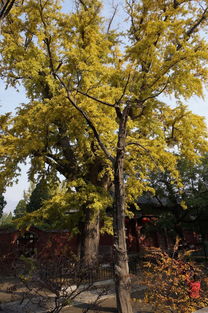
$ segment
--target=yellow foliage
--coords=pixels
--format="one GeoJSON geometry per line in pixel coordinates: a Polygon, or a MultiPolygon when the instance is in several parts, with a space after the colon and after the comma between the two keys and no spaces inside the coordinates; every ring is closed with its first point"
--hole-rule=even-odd
{"type": "MultiPolygon", "coordinates": [[[[144,264],[144,274],[145,280],[144,282],[148,288],[145,297],[145,302],[151,304],[155,313],[165,313],[169,312],[178,313],[190,313],[195,311],[200,308],[207,306],[208,302],[208,297],[207,297],[205,281],[206,277],[206,269],[185,259],[189,253],[183,254],[183,252],[179,254],[178,258],[174,258],[159,249],[146,256],[152,260],[147,262],[144,264]],[[190,297],[190,288],[188,282],[192,277],[194,273],[201,277],[201,286],[200,297],[196,299],[190,297]]],[[[175,247],[177,251],[178,241],[175,247]]]]}
{"type": "MultiPolygon", "coordinates": [[[[19,173],[19,165],[30,158],[31,166],[29,175],[32,179],[37,174],[49,172],[62,174],[69,184],[69,190],[73,186],[80,190],[75,193],[71,190],[65,199],[65,194],[54,195],[53,202],[47,204],[46,208],[58,206],[64,207],[68,205],[79,208],[84,205],[96,211],[101,210],[111,203],[106,195],[114,181],[114,163],[118,150],[118,133],[125,110],[128,108],[126,128],[124,132],[124,181],[126,189],[126,203],[136,203],[139,196],[147,191],[154,192],[149,183],[150,173],[157,170],[170,172],[172,183],[183,189],[179,173],[176,167],[179,158],[183,157],[198,163],[207,149],[207,129],[203,118],[190,112],[182,102],[194,95],[202,96],[203,87],[207,82],[208,45],[202,34],[207,30],[206,6],[208,1],[182,1],[148,0],[127,2],[127,10],[130,17],[130,27],[124,36],[125,48],[122,42],[120,34],[111,30],[106,33],[105,20],[101,13],[102,1],[85,1],[85,5],[78,3],[76,12],[62,13],[59,1],[53,0],[46,1],[36,0],[26,0],[14,7],[9,17],[2,22],[0,45],[1,62],[0,74],[8,86],[17,86],[19,82],[25,89],[28,99],[28,103],[20,105],[14,117],[7,115],[1,116],[0,135],[0,183],[3,189],[15,180],[19,173]],[[167,96],[175,96],[178,101],[173,109],[170,105],[167,96]],[[93,178],[93,167],[97,171],[93,178]]],[[[45,209],[46,219],[50,209],[45,209]]]]}

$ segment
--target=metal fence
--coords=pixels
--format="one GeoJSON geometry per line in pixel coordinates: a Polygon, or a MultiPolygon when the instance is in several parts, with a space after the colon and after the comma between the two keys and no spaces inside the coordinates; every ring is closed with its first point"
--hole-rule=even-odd
{"type": "MultiPolygon", "coordinates": [[[[77,282],[83,282],[91,284],[97,281],[112,279],[114,278],[114,272],[115,272],[113,263],[99,264],[95,266],[83,266],[78,262],[73,262],[69,260],[63,260],[65,261],[50,262],[40,263],[38,267],[39,275],[42,279],[54,279],[58,280],[63,283],[65,281],[70,282],[68,281],[77,282]]],[[[139,273],[139,263],[137,259],[129,260],[129,267],[130,273],[135,275],[139,273]]]]}

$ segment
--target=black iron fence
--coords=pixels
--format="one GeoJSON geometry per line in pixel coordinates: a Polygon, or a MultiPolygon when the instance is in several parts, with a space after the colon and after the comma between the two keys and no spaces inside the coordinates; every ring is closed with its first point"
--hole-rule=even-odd
{"type": "MultiPolygon", "coordinates": [[[[58,260],[51,262],[43,262],[38,264],[38,269],[39,275],[42,279],[47,280],[55,280],[61,282],[62,284],[65,280],[68,284],[70,280],[73,283],[82,282],[91,284],[98,281],[108,280],[114,278],[114,266],[113,262],[104,264],[104,263],[93,266],[89,266],[83,265],[79,262],[74,262],[64,259],[66,260],[58,260]]],[[[129,264],[129,269],[131,274],[138,274],[140,268],[138,259],[130,259],[129,264]]]]}

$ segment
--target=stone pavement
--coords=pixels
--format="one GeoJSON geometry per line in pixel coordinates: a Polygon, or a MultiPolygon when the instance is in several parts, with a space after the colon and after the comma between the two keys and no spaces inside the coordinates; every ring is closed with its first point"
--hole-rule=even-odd
{"type": "MultiPolygon", "coordinates": [[[[103,285],[106,287],[108,292],[104,295],[102,297],[101,301],[97,307],[92,308],[90,304],[95,301],[103,286],[101,282],[95,284],[96,288],[90,291],[86,291],[80,294],[73,303],[73,305],[65,307],[60,313],[82,313],[84,309],[90,307],[89,312],[97,311],[101,313],[112,313],[117,312],[116,305],[114,288],[111,280],[108,281],[105,281],[103,285]]],[[[21,302],[21,296],[19,299],[15,299],[11,302],[1,303],[1,291],[0,294],[0,313],[44,313],[48,311],[40,308],[37,298],[37,302],[36,304],[33,298],[33,303],[28,304],[26,299],[21,302]]],[[[143,295],[145,287],[135,282],[132,294],[133,313],[153,313],[150,306],[141,302],[136,301],[139,298],[143,298],[143,295]]],[[[204,308],[199,310],[193,313],[208,313],[208,308],[204,308]]],[[[54,299],[52,298],[47,302],[50,307],[50,302],[54,299]]]]}
{"type": "MultiPolygon", "coordinates": [[[[14,301],[16,302],[11,302],[1,306],[0,313],[7,313],[45,313],[49,310],[41,310],[39,306],[34,303],[29,306],[26,305],[26,302],[20,303],[20,301],[14,301]]],[[[115,297],[112,293],[104,297],[103,298],[98,306],[92,308],[87,312],[94,312],[96,311],[100,313],[117,313],[115,297]]],[[[87,291],[83,296],[83,298],[78,301],[74,301],[73,306],[68,306],[61,310],[61,313],[82,313],[83,309],[90,308],[90,301],[94,298],[94,295],[88,293],[87,291]]],[[[152,313],[150,306],[137,302],[132,303],[134,313],[152,313]]],[[[196,313],[208,313],[208,308],[204,308],[193,312],[196,313]]]]}
{"type": "MultiPolygon", "coordinates": [[[[87,294],[85,294],[85,299],[78,301],[74,301],[73,305],[69,306],[66,307],[61,310],[61,313],[82,313],[84,309],[85,309],[89,308],[88,312],[93,313],[91,312],[108,313],[117,313],[115,296],[105,296],[97,306],[92,306],[90,305],[91,295],[87,294]]],[[[49,311],[47,310],[41,309],[38,305],[38,304],[33,303],[28,306],[26,302],[20,303],[20,301],[17,301],[13,302],[2,305],[0,312],[5,313],[45,313],[49,311]]],[[[153,313],[147,305],[145,306],[140,303],[136,303],[132,302],[133,308],[133,312],[136,313],[153,313]]]]}
{"type": "MultiPolygon", "coordinates": [[[[89,308],[89,312],[94,312],[96,311],[102,313],[102,312],[111,313],[117,312],[116,305],[114,287],[109,287],[106,294],[102,295],[101,299],[99,299],[99,303],[95,306],[92,304],[97,298],[101,293],[101,289],[97,288],[90,291],[86,291],[80,294],[76,299],[71,306],[68,306],[62,309],[61,313],[82,313],[84,309],[89,308]]],[[[2,303],[0,307],[0,312],[7,313],[45,313],[49,311],[45,309],[41,309],[39,303],[38,298],[36,299],[33,298],[33,303],[28,302],[25,298],[24,302],[20,300],[6,303],[2,303]]],[[[133,308],[133,313],[151,313],[151,307],[138,302],[132,302],[133,308]]],[[[137,286],[137,291],[135,290],[132,294],[133,299],[138,297],[138,293],[143,292],[144,288],[137,286]]],[[[50,300],[54,299],[52,298],[46,303],[49,308],[51,305],[50,300]]]]}

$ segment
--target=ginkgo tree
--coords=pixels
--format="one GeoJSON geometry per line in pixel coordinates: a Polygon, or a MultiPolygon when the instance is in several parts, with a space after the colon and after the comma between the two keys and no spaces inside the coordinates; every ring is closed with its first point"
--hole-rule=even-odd
{"type": "MultiPolygon", "coordinates": [[[[17,158],[7,159],[6,164],[7,172],[10,167],[10,174],[4,176],[5,179],[15,174],[14,170],[20,160],[24,160],[27,155],[31,156],[31,167],[29,176],[32,178],[35,173],[46,175],[45,163],[54,171],[63,175],[67,182],[79,179],[79,186],[76,182],[76,190],[84,189],[86,184],[91,185],[93,189],[92,196],[96,191],[93,186],[101,193],[100,189],[103,189],[103,198],[105,198],[106,189],[110,188],[112,181],[107,169],[108,166],[98,150],[94,140],[88,140],[88,136],[83,133],[83,128],[82,121],[68,108],[63,94],[56,92],[53,94],[51,86],[47,79],[51,76],[46,74],[49,68],[47,56],[42,64],[43,59],[38,66],[41,70],[38,74],[32,75],[33,81],[27,79],[29,74],[26,69],[32,60],[25,56],[23,58],[19,55],[21,60],[19,64],[24,60],[26,68],[25,76],[27,83],[32,84],[29,88],[25,86],[28,93],[28,97],[33,100],[37,99],[39,100],[19,109],[18,120],[14,122],[17,133],[22,132],[22,139],[28,143],[19,141],[13,146],[14,150],[21,149],[21,155],[17,158]],[[25,120],[28,120],[24,129],[23,125],[25,120]],[[27,136],[28,131],[31,134],[27,136]],[[60,97],[59,101],[56,97],[60,97]],[[56,104],[58,100],[59,105],[56,104]]],[[[82,230],[83,236],[81,254],[87,263],[90,263],[97,258],[99,238],[99,208],[100,204],[95,195],[95,199],[88,193],[88,199],[83,199],[82,210],[82,218],[85,222],[82,230]],[[98,210],[93,210],[96,205],[98,210]]],[[[36,35],[40,36],[40,44],[38,54],[44,55],[44,51],[42,45],[42,37],[46,30],[45,29],[42,13],[44,8],[41,1],[38,6],[34,3],[35,8],[30,12],[33,23],[29,26],[33,28],[37,26],[36,35]],[[38,31],[38,26],[36,17],[37,9],[39,13],[39,23],[43,26],[42,33],[38,31]]],[[[32,33],[32,29],[28,29],[29,33],[25,35],[25,42],[22,47],[26,52],[34,56],[33,62],[38,62],[39,56],[35,55],[35,51],[37,47],[27,49],[25,45],[32,33]]],[[[46,6],[55,12],[48,22],[57,23],[58,13],[49,1],[46,6]]],[[[2,124],[6,121],[6,117],[2,117],[2,124]]],[[[11,80],[19,80],[15,75],[11,80]]],[[[34,71],[34,63],[30,69],[34,71]]],[[[80,207],[80,200],[76,205],[80,207]]],[[[6,31],[9,31],[8,24],[6,31]]],[[[58,33],[55,39],[58,40],[58,33]]]]}
{"type": "Polygon", "coordinates": [[[182,188],[179,172],[176,167],[178,157],[184,156],[197,163],[202,153],[207,151],[207,131],[203,118],[193,114],[181,103],[193,95],[202,96],[203,84],[207,83],[207,71],[208,47],[205,37],[207,27],[208,1],[188,0],[154,0],[126,1],[126,11],[129,18],[129,30],[122,35],[110,29],[111,22],[106,28],[105,20],[101,15],[102,2],[89,0],[76,1],[76,12],[62,13],[58,1],[52,0],[25,0],[21,5],[13,8],[11,14],[3,21],[0,45],[1,63],[0,73],[8,85],[15,86],[22,83],[30,102],[20,106],[15,117],[6,114],[1,117],[1,144],[0,148],[1,168],[1,183],[5,186],[11,183],[18,174],[19,164],[29,157],[31,161],[30,176],[46,171],[46,163],[56,178],[56,172],[63,174],[69,184],[68,192],[74,192],[74,185],[79,201],[81,194],[84,199],[83,203],[92,213],[93,228],[98,224],[98,212],[103,201],[107,206],[110,186],[113,182],[113,215],[115,282],[118,312],[132,313],[130,298],[130,282],[125,231],[125,216],[128,203],[136,203],[139,195],[148,190],[154,192],[148,182],[149,175],[153,170],[169,171],[173,183],[182,188]],[[99,195],[103,193],[103,197],[87,197],[91,187],[99,195]],[[172,95],[177,99],[175,108],[170,106],[168,95],[172,95]]]}

